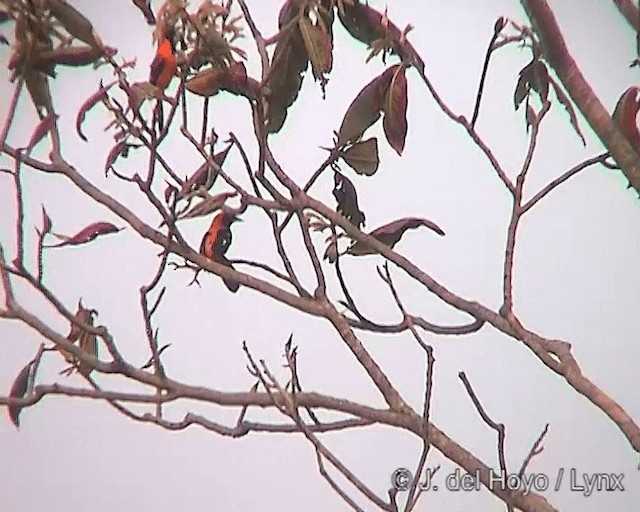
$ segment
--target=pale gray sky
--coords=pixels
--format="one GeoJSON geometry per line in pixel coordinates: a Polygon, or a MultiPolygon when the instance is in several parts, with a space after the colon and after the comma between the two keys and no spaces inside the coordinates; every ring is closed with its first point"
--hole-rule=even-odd
{"type": "MultiPolygon", "coordinates": [[[[13,512],[153,509],[157,511],[346,510],[346,506],[317,473],[314,449],[299,435],[251,435],[232,441],[196,427],[175,434],[129,421],[104,403],[49,397],[23,413],[20,431],[0,416],[0,509],[13,512]]],[[[636,418],[640,417],[637,395],[640,321],[640,241],[639,202],[619,173],[594,166],[552,193],[522,221],[515,262],[515,310],[527,327],[543,335],[570,341],[584,373],[636,418]]],[[[485,462],[497,467],[495,434],[482,423],[456,375],[464,369],[491,416],[507,426],[507,464],[515,472],[546,422],[551,424],[544,451],[528,468],[554,480],[559,471],[624,473],[625,492],[597,493],[587,498],[567,487],[542,493],[558,510],[632,511],[640,500],[638,456],[607,417],[548,370],[527,348],[486,326],[477,334],[456,338],[426,336],[436,355],[432,420],[442,430],[485,462]]],[[[421,229],[407,234],[396,248],[456,294],[497,309],[502,299],[502,262],[511,201],[487,161],[462,129],[445,118],[414,72],[409,73],[409,132],[404,156],[398,157],[383,139],[381,124],[367,133],[380,135],[381,168],[373,178],[349,175],[357,187],[369,229],[403,216],[425,216],[438,223],[448,234],[443,239],[421,229]]],[[[306,389],[381,406],[380,397],[342,341],[326,323],[292,311],[248,289],[230,295],[217,276],[204,276],[201,288],[185,286],[192,276],[184,272],[168,272],[163,283],[169,288],[156,320],[162,343],[173,343],[163,357],[167,371],[176,379],[221,390],[248,390],[252,383],[241,347],[242,340],[275,370],[281,362],[282,345],[292,331],[299,347],[301,380],[306,389]]],[[[109,327],[126,357],[141,365],[148,357],[137,291],[155,272],[157,248],[141,242],[130,229],[87,246],[47,252],[46,283],[71,310],[80,298],[100,312],[99,321],[109,327]]],[[[518,0],[428,1],[389,0],[389,16],[398,26],[415,25],[409,37],[425,60],[427,73],[453,111],[470,116],[486,47],[498,15],[527,23],[518,0]]],[[[284,129],[270,140],[275,154],[292,178],[303,184],[327,154],[318,147],[328,145],[354,95],[385,67],[379,60],[365,65],[366,48],[350,39],[336,21],[334,67],[325,102],[309,75],[284,129]]],[[[634,56],[634,34],[610,2],[555,1],[550,2],[575,58],[603,104],[612,110],[620,94],[637,80],[637,70],[627,68],[634,56]]],[[[66,156],[84,176],[154,223],[156,218],[136,188],[104,176],[103,165],[113,139],[101,132],[108,118],[96,109],[86,117],[87,144],[74,135],[75,111],[97,87],[98,76],[88,70],[61,70],[54,86],[66,156]]],[[[499,51],[492,59],[478,129],[512,177],[518,172],[528,143],[522,111],[514,113],[512,96],[519,70],[529,61],[529,53],[512,47],[499,51]]],[[[422,443],[416,438],[387,428],[374,427],[322,438],[356,474],[381,495],[386,495],[394,467],[415,467],[422,443]]],[[[121,221],[74,189],[63,177],[48,177],[24,168],[28,254],[33,255],[33,227],[40,223],[40,204],[46,205],[56,232],[71,233],[96,220],[121,221]]],[[[546,119],[527,186],[528,196],[575,164],[604,150],[584,120],[579,119],[589,145],[585,149],[573,132],[562,106],[556,104],[546,119]]],[[[131,79],[145,80],[153,53],[150,29],[129,1],[97,2],[72,2],[91,18],[106,44],[118,47],[120,57],[139,59],[131,79]]],[[[421,409],[423,390],[423,356],[409,334],[390,336],[359,334],[360,338],[413,408],[421,409]]],[[[381,257],[343,259],[343,270],[363,312],[381,322],[398,320],[398,312],[374,270],[381,257]]],[[[15,323],[0,322],[0,393],[7,393],[18,370],[33,356],[41,338],[15,323]]],[[[278,264],[263,213],[251,210],[235,229],[231,257],[256,257],[278,264]]],[[[467,322],[467,317],[445,306],[401,272],[393,273],[408,309],[437,323],[467,322]]],[[[211,100],[210,114],[221,137],[232,131],[253,149],[248,106],[241,99],[222,95],[211,100]]],[[[428,493],[417,510],[488,511],[504,509],[489,492],[467,493],[428,493]]],[[[15,252],[13,191],[9,177],[0,175],[0,238],[12,260],[15,252]]],[[[199,166],[197,154],[177,135],[163,144],[163,154],[185,175],[199,166]]],[[[35,125],[33,108],[23,96],[8,142],[25,146],[35,125]]],[[[248,4],[264,34],[274,34],[281,0],[249,0],[248,4]]],[[[18,286],[18,299],[65,335],[69,326],[43,301],[18,286]]],[[[237,412],[182,403],[167,408],[176,420],[189,409],[233,425],[237,412]]],[[[38,381],[82,385],[81,377],[59,378],[62,360],[52,355],[41,368],[38,381]]],[[[291,230],[294,261],[306,283],[313,283],[306,256],[291,230]]],[[[196,248],[209,221],[203,218],[185,223],[186,239],[196,248]]],[[[332,204],[330,175],[314,186],[314,194],[332,204]]],[[[130,174],[147,163],[135,154],[117,165],[130,174]]],[[[10,93],[4,64],[0,86],[2,120],[10,93]]],[[[244,181],[244,173],[236,152],[224,167],[244,181]]],[[[443,464],[443,477],[454,468],[433,450],[428,465],[443,464]]],[[[251,55],[250,71],[257,76],[258,66],[252,41],[240,43],[251,55]]],[[[333,298],[340,299],[334,272],[326,266],[333,298]]],[[[248,417],[280,419],[259,410],[248,417]]],[[[41,145],[33,155],[46,158],[47,150],[41,145]]]]}

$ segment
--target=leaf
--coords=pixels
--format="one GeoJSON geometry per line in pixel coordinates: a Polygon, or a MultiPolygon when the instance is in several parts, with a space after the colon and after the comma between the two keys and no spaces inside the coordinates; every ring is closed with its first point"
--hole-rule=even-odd
{"type": "Polygon", "coordinates": [[[524,72],[525,67],[523,70],[521,70],[514,94],[514,106],[516,111],[518,110],[521,104],[527,96],[529,91],[529,81],[528,77],[524,72]]]}
{"type": "MultiPolygon", "coordinates": [[[[429,220],[422,218],[410,217],[408,218],[402,218],[382,226],[372,231],[370,235],[389,247],[393,248],[407,230],[425,226],[441,236],[445,235],[444,231],[436,224],[429,220]]],[[[356,241],[347,249],[347,253],[355,256],[374,254],[378,252],[366,244],[356,241]]]]}
{"type": "Polygon", "coordinates": [[[107,98],[107,93],[117,82],[113,82],[104,87],[101,80],[99,90],[88,98],[81,106],[76,117],[76,130],[81,139],[86,142],[88,140],[82,131],[82,124],[89,110],[90,110],[100,101],[107,98]]]}
{"type": "Polygon", "coordinates": [[[344,117],[340,128],[338,132],[338,145],[342,145],[348,142],[354,142],[358,140],[368,128],[374,124],[380,117],[384,99],[394,74],[399,65],[394,65],[375,78],[362,89],[350,105],[344,117]]]}
{"type": "Polygon", "coordinates": [[[371,176],[377,171],[379,165],[378,148],[377,140],[375,137],[357,143],[345,150],[340,151],[340,156],[356,173],[371,176]]]}
{"type": "Polygon", "coordinates": [[[146,22],[150,25],[156,25],[156,20],[150,5],[150,0],[132,0],[133,4],[139,9],[145,18],[146,22]]]}
{"type": "Polygon", "coordinates": [[[333,194],[338,204],[336,211],[341,214],[355,226],[359,229],[365,225],[365,214],[359,209],[358,202],[357,192],[353,184],[349,179],[337,172],[334,172],[334,187],[333,194]]]}
{"type": "Polygon", "coordinates": [[[308,58],[311,63],[313,76],[316,81],[320,81],[323,92],[328,79],[324,76],[331,71],[333,63],[332,51],[333,47],[332,38],[330,34],[320,25],[311,23],[308,17],[304,16],[299,19],[298,23],[299,29],[303,39],[308,58]]]}
{"type": "Polygon", "coordinates": [[[303,72],[307,69],[309,61],[304,43],[299,29],[297,24],[290,29],[289,33],[278,40],[273,56],[271,73],[263,92],[267,102],[266,119],[266,133],[277,133],[283,126],[287,116],[287,110],[296,100],[303,82],[303,72]]]}
{"type": "Polygon", "coordinates": [[[108,222],[96,222],[86,227],[73,236],[69,237],[61,243],[54,245],[48,245],[43,247],[51,248],[55,248],[72,245],[80,245],[85,244],[95,239],[100,236],[112,233],[116,233],[123,230],[108,222]]]}
{"type": "Polygon", "coordinates": [[[45,234],[50,232],[52,228],[52,222],[50,217],[46,211],[46,210],[43,205],[42,208],[42,222],[43,226],[42,230],[42,234],[45,234]]]}
{"type": "MultiPolygon", "coordinates": [[[[37,65],[46,67],[50,65],[64,65],[74,67],[86,66],[95,62],[103,55],[103,51],[87,45],[79,46],[57,48],[50,51],[43,52],[38,56],[37,65]]],[[[116,55],[117,50],[109,47],[105,47],[104,52],[110,56],[116,55]]]]}
{"type": "MultiPolygon", "coordinates": [[[[237,196],[237,192],[223,192],[206,198],[178,218],[180,220],[199,217],[208,215],[222,208],[228,198],[237,196]]],[[[164,221],[162,225],[164,225],[164,221]]]]}
{"type": "Polygon", "coordinates": [[[407,90],[407,81],[405,73],[406,67],[400,66],[394,74],[388,89],[384,106],[384,113],[383,126],[385,134],[389,143],[396,152],[401,155],[404,148],[408,129],[407,120],[408,95],[407,90]]]}
{"type": "Polygon", "coordinates": [[[336,262],[338,254],[337,237],[332,233],[327,240],[327,247],[323,256],[323,260],[327,260],[332,264],[336,262]]]}
{"type": "Polygon", "coordinates": [[[245,65],[241,62],[234,62],[232,65],[211,67],[199,72],[193,77],[186,82],[186,88],[191,92],[200,96],[209,97],[216,95],[219,91],[226,91],[236,95],[240,95],[252,99],[257,98],[259,87],[258,82],[247,76],[245,65]]]}
{"type": "Polygon", "coordinates": [[[612,116],[612,119],[615,124],[622,132],[635,151],[640,155],[640,133],[638,129],[637,118],[638,111],[640,110],[640,99],[638,96],[640,92],[640,88],[635,86],[631,86],[622,94],[617,103],[612,116]]]}
{"type": "Polygon", "coordinates": [[[571,102],[562,89],[555,81],[556,80],[551,80],[551,85],[552,85],[557,99],[565,108],[570,117],[570,122],[574,129],[581,139],[584,146],[586,147],[586,141],[581,131],[575,111],[571,102]]]}
{"type": "Polygon", "coordinates": [[[102,49],[102,43],[99,37],[95,31],[90,21],[81,13],[71,5],[63,0],[49,0],[48,5],[49,9],[53,15],[57,18],[67,31],[72,36],[98,49],[102,49]]]}
{"type": "MultiPolygon", "coordinates": [[[[210,190],[219,175],[206,160],[196,171],[183,185],[178,194],[178,199],[182,199],[187,197],[194,191],[201,187],[205,188],[205,190],[210,190]]],[[[226,148],[213,156],[213,161],[221,168],[232,146],[230,143],[226,148]]]]}
{"type": "Polygon", "coordinates": [[[531,63],[532,69],[530,83],[531,87],[538,93],[540,100],[544,103],[548,97],[550,77],[546,66],[541,60],[536,59],[531,63]]]}
{"type": "MultiPolygon", "coordinates": [[[[24,398],[27,391],[30,374],[32,366],[32,362],[30,362],[21,369],[13,383],[9,393],[9,398],[24,398]]],[[[20,414],[23,408],[21,405],[9,405],[7,409],[8,409],[9,418],[16,428],[18,428],[20,424],[20,414]]]]}
{"type": "Polygon", "coordinates": [[[33,69],[26,69],[24,75],[25,83],[35,107],[39,112],[42,107],[49,113],[53,111],[49,83],[47,75],[33,69]]]}
{"type": "Polygon", "coordinates": [[[51,113],[44,118],[43,118],[37,126],[32,135],[29,141],[26,151],[28,155],[33,149],[53,128],[59,116],[55,113],[51,113]]]}
{"type": "Polygon", "coordinates": [[[110,170],[120,156],[126,157],[128,151],[129,145],[126,141],[122,140],[115,144],[107,156],[104,168],[105,174],[106,176],[110,170]]]}

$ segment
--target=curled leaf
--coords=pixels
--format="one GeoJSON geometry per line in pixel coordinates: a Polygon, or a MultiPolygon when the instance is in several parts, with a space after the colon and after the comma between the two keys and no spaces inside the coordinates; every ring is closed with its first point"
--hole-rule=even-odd
{"type": "Polygon", "coordinates": [[[103,45],[99,37],[95,31],[92,24],[86,17],[70,4],[63,0],[49,0],[48,6],[52,14],[57,18],[67,31],[72,36],[98,49],[102,49],[103,45]]]}
{"type": "Polygon", "coordinates": [[[563,105],[568,114],[570,118],[570,122],[572,126],[582,141],[583,144],[586,148],[586,141],[584,136],[581,131],[575,111],[572,104],[570,100],[559,85],[552,78],[551,83],[554,90],[557,100],[558,98],[559,103],[563,105]]]}
{"type": "Polygon", "coordinates": [[[110,151],[107,157],[104,168],[105,176],[120,156],[126,156],[125,152],[127,151],[128,145],[126,141],[122,140],[115,144],[115,145],[110,151]]]}
{"type": "Polygon", "coordinates": [[[354,144],[347,149],[340,151],[340,157],[353,169],[359,174],[364,174],[370,176],[374,174],[377,170],[379,165],[378,148],[377,140],[375,137],[354,144]]]}
{"type": "MultiPolygon", "coordinates": [[[[389,247],[393,248],[407,230],[425,226],[441,236],[445,235],[444,231],[436,224],[429,220],[421,218],[409,217],[411,218],[402,218],[382,226],[372,231],[370,235],[389,247]]],[[[347,249],[347,253],[353,255],[363,255],[376,254],[377,252],[365,243],[355,242],[347,249]]]]}
{"type": "Polygon", "coordinates": [[[32,135],[30,139],[26,151],[28,155],[33,149],[53,128],[59,116],[55,113],[51,113],[43,118],[37,126],[32,135]]]}
{"type": "Polygon", "coordinates": [[[355,226],[358,228],[365,225],[365,214],[359,209],[358,202],[357,192],[352,182],[342,174],[334,172],[334,187],[333,194],[338,204],[336,211],[341,214],[355,226]]]}
{"type": "Polygon", "coordinates": [[[259,84],[254,79],[247,77],[246,68],[242,62],[234,62],[233,65],[212,67],[199,72],[193,77],[186,82],[186,89],[195,94],[206,97],[214,96],[221,91],[226,91],[236,95],[244,96],[250,99],[256,99],[259,88],[259,84]]]}
{"type": "MultiPolygon", "coordinates": [[[[30,362],[21,369],[13,383],[9,393],[9,398],[24,398],[27,391],[29,379],[32,367],[32,362],[30,362]]],[[[9,418],[16,428],[18,428],[20,424],[20,414],[23,408],[21,405],[9,405],[8,410],[9,418]]]]}
{"type": "Polygon", "coordinates": [[[116,82],[115,81],[104,87],[101,81],[100,83],[100,87],[98,91],[92,95],[81,105],[76,118],[76,130],[81,139],[86,142],[88,140],[82,131],[82,124],[89,110],[102,100],[107,98],[107,93],[116,82]]]}
{"type": "Polygon", "coordinates": [[[407,88],[407,81],[405,73],[406,68],[401,66],[396,69],[387,91],[384,103],[384,113],[383,126],[386,137],[389,143],[396,152],[401,155],[404,148],[408,129],[407,118],[408,97],[407,88]]]}
{"type": "Polygon", "coordinates": [[[640,106],[640,88],[635,86],[631,86],[622,94],[617,103],[612,116],[612,120],[621,131],[632,146],[636,153],[640,154],[640,131],[638,130],[637,117],[640,106]]]}
{"type": "Polygon", "coordinates": [[[62,242],[54,245],[48,245],[43,247],[52,248],[73,245],[81,245],[92,241],[100,236],[112,233],[117,233],[123,229],[119,228],[108,222],[96,222],[86,227],[76,234],[69,237],[62,235],[54,235],[64,240],[62,242]]]}
{"type": "Polygon", "coordinates": [[[394,65],[375,78],[362,89],[350,105],[344,117],[340,128],[338,132],[338,144],[341,145],[350,142],[354,142],[358,140],[368,128],[374,124],[381,116],[381,112],[386,94],[395,72],[400,65],[394,65]]]}

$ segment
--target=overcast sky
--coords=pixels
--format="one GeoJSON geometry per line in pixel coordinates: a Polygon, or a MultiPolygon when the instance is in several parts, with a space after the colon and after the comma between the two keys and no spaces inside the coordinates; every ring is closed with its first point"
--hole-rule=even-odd
{"type": "MultiPolygon", "coordinates": [[[[129,421],[105,403],[55,397],[22,412],[20,431],[0,415],[0,509],[13,512],[153,509],[157,511],[347,510],[345,505],[318,474],[314,449],[299,435],[251,435],[232,441],[196,427],[175,433],[129,421]]],[[[640,418],[638,359],[640,322],[640,202],[618,172],[593,166],[551,194],[522,221],[515,262],[515,310],[525,326],[545,336],[569,341],[585,375],[621,404],[634,419],[640,418]]],[[[588,499],[568,486],[542,493],[558,510],[632,510],[640,500],[638,455],[606,416],[543,365],[526,347],[486,326],[474,335],[453,338],[425,335],[436,355],[432,420],[443,431],[489,465],[497,466],[495,434],[479,418],[457,376],[464,369],[491,417],[507,425],[507,467],[516,472],[545,423],[551,424],[544,451],[528,468],[555,481],[559,471],[624,473],[625,492],[596,492],[588,499]]],[[[444,238],[422,229],[408,233],[395,248],[455,293],[497,310],[502,300],[502,265],[511,201],[483,154],[470,141],[463,129],[446,118],[415,73],[409,72],[409,132],[403,157],[398,157],[385,141],[380,123],[368,133],[380,136],[380,169],[371,179],[346,171],[358,189],[368,229],[405,216],[426,216],[447,231],[444,238]]],[[[227,391],[247,391],[252,383],[241,347],[243,341],[285,379],[281,347],[291,332],[299,349],[300,375],[304,388],[381,407],[381,398],[339,336],[324,322],[293,311],[245,287],[231,295],[216,276],[203,276],[202,287],[186,287],[190,273],[169,271],[162,283],[169,288],[156,319],[161,344],[173,343],[163,357],[168,374],[177,380],[227,391]]],[[[80,298],[95,309],[133,365],[148,359],[137,289],[155,273],[158,250],[128,230],[84,246],[47,252],[45,282],[72,311],[80,298]]],[[[499,15],[527,23],[518,0],[428,1],[389,0],[389,16],[398,26],[415,25],[409,37],[425,60],[427,73],[452,110],[470,117],[486,46],[499,15]]],[[[336,20],[334,65],[325,100],[309,75],[282,131],[270,139],[275,155],[292,178],[303,184],[323,159],[347,108],[360,89],[386,67],[377,59],[365,66],[366,47],[351,40],[336,20]]],[[[573,56],[605,106],[611,110],[626,87],[637,83],[637,70],[627,66],[634,57],[634,34],[611,2],[551,1],[573,56]]],[[[114,139],[102,131],[109,118],[97,108],[84,122],[89,144],[74,134],[75,112],[109,70],[100,71],[61,69],[52,86],[64,141],[63,153],[84,176],[156,225],[157,217],[136,188],[103,174],[104,161],[114,139]]],[[[477,128],[513,178],[521,166],[528,141],[522,111],[514,112],[512,97],[519,70],[530,60],[530,54],[513,46],[495,53],[477,128]]],[[[415,467],[422,443],[414,436],[379,426],[322,437],[330,448],[377,493],[385,497],[395,467],[415,467]]],[[[45,204],[57,232],[72,234],[91,222],[105,219],[123,227],[123,221],[85,197],[62,176],[45,176],[25,167],[27,249],[32,265],[41,204],[45,204]]],[[[577,163],[604,151],[582,117],[587,148],[574,133],[562,105],[554,104],[544,124],[526,190],[527,197],[577,163]]],[[[131,80],[146,80],[153,53],[150,29],[130,1],[96,2],[72,2],[91,18],[105,43],[118,48],[120,57],[139,59],[131,80]]],[[[422,409],[424,356],[409,334],[389,336],[357,334],[408,402],[418,410],[422,409]]],[[[361,310],[379,322],[399,321],[395,304],[374,270],[381,256],[344,259],[343,269],[361,310]]],[[[0,393],[7,393],[18,370],[32,358],[42,340],[28,328],[1,321],[0,393]]],[[[230,256],[278,262],[264,214],[250,209],[236,228],[230,256]]],[[[433,322],[455,324],[469,321],[392,266],[392,271],[408,310],[433,322]]],[[[211,100],[210,117],[223,139],[232,130],[255,156],[248,105],[239,98],[221,95],[211,100]]],[[[504,509],[488,491],[465,493],[428,493],[417,510],[491,511],[504,509]]],[[[9,176],[0,176],[0,239],[11,260],[15,256],[14,193],[9,176]]],[[[177,135],[164,143],[161,151],[183,176],[199,167],[198,154],[177,135]]],[[[35,126],[33,107],[23,95],[8,141],[14,146],[25,146],[35,126]]],[[[18,286],[18,300],[65,336],[69,325],[41,299],[18,286]]],[[[263,34],[275,34],[280,0],[247,1],[263,34]]],[[[233,426],[238,412],[184,403],[166,408],[173,420],[192,410],[233,426]]],[[[83,386],[82,378],[57,376],[65,362],[52,353],[42,366],[37,380],[83,386]]],[[[288,237],[296,267],[307,285],[313,284],[313,272],[292,228],[288,237]]],[[[1,48],[0,119],[4,119],[11,88],[6,79],[7,48],[1,48]]],[[[189,243],[197,248],[209,219],[187,221],[183,229],[189,243]]],[[[329,174],[312,189],[315,195],[334,207],[329,174]]],[[[146,166],[143,154],[118,162],[118,169],[130,174],[146,166]]],[[[245,180],[240,158],[233,152],[225,167],[232,176],[245,180]]],[[[250,54],[249,70],[256,78],[260,69],[251,39],[239,43],[250,54]]],[[[427,466],[442,464],[442,479],[455,468],[433,450],[427,466]]],[[[341,299],[333,270],[326,265],[331,297],[341,299]]],[[[250,419],[283,419],[260,411],[248,413],[250,419]]],[[[202,108],[202,99],[190,98],[193,113],[202,108]]],[[[44,143],[33,155],[47,159],[44,143]]],[[[321,251],[324,236],[313,238],[321,251]]]]}

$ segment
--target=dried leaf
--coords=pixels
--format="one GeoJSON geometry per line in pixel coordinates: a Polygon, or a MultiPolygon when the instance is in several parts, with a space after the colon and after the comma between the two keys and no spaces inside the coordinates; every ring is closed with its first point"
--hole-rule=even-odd
{"type": "Polygon", "coordinates": [[[365,131],[377,121],[380,117],[383,106],[384,99],[395,72],[400,65],[394,65],[375,78],[362,89],[350,105],[344,117],[338,133],[338,144],[342,145],[348,142],[355,142],[363,135],[365,131]]]}
{"type": "MultiPolygon", "coordinates": [[[[9,398],[24,398],[27,391],[29,379],[32,367],[32,362],[30,362],[22,368],[13,383],[9,393],[9,398]]],[[[7,409],[8,409],[9,418],[16,428],[18,428],[20,424],[20,419],[19,417],[23,406],[17,405],[9,405],[7,409]]]]}
{"type": "Polygon", "coordinates": [[[88,111],[96,105],[100,101],[107,98],[107,93],[116,82],[115,81],[104,87],[101,80],[99,90],[88,98],[81,106],[76,117],[76,130],[81,139],[86,142],[88,140],[82,131],[82,124],[88,111]]]}
{"type": "MultiPolygon", "coordinates": [[[[187,179],[178,194],[178,199],[182,199],[187,197],[195,190],[201,187],[205,188],[205,190],[210,190],[219,175],[206,160],[191,177],[187,179]]],[[[232,145],[230,144],[223,150],[213,156],[213,159],[218,166],[222,167],[232,145]]]]}
{"type": "Polygon", "coordinates": [[[640,131],[638,130],[637,115],[640,108],[640,97],[639,99],[640,88],[635,86],[631,86],[622,94],[617,103],[612,116],[612,120],[621,131],[632,146],[636,153],[640,154],[640,131]]]}
{"type": "Polygon", "coordinates": [[[299,19],[298,24],[310,63],[311,61],[313,75],[315,80],[320,81],[323,91],[328,79],[324,76],[331,71],[333,63],[332,50],[333,45],[331,35],[321,26],[317,24],[313,24],[308,17],[304,16],[299,19]]]}
{"type": "Polygon", "coordinates": [[[583,144],[586,148],[586,141],[581,131],[575,111],[571,102],[562,89],[554,80],[551,80],[551,85],[552,85],[557,99],[565,108],[570,117],[571,124],[578,135],[582,141],[583,144]]]}
{"type": "Polygon", "coordinates": [[[408,129],[407,118],[408,97],[407,86],[407,81],[405,73],[406,67],[400,66],[394,74],[388,89],[384,105],[384,112],[383,127],[388,142],[399,155],[402,154],[405,144],[408,129]]]}
{"type": "Polygon", "coordinates": [[[542,102],[546,101],[548,97],[550,77],[546,65],[541,61],[537,59],[531,63],[532,67],[532,71],[530,85],[538,94],[542,102]]]}
{"type": "MultiPolygon", "coordinates": [[[[119,228],[108,222],[96,222],[86,227],[76,234],[70,237],[62,236],[66,239],[59,244],[43,246],[49,248],[55,248],[64,246],[85,244],[95,239],[100,236],[112,233],[117,233],[123,229],[119,228]]],[[[60,235],[57,235],[60,239],[60,235]]]]}
{"type": "Polygon", "coordinates": [[[219,91],[226,91],[236,95],[240,95],[252,99],[256,99],[259,89],[259,85],[257,81],[247,76],[245,65],[241,62],[236,62],[227,67],[212,67],[198,73],[186,82],[186,88],[191,92],[200,96],[209,97],[216,95],[219,91]]]}
{"type": "Polygon", "coordinates": [[[338,248],[337,241],[337,237],[332,233],[330,237],[328,238],[328,242],[327,247],[323,256],[323,260],[328,260],[332,264],[337,261],[338,248]]]}
{"type": "Polygon", "coordinates": [[[48,5],[51,12],[71,35],[98,49],[102,49],[102,43],[89,20],[70,4],[63,0],[49,0],[48,5]]]}
{"type": "Polygon", "coordinates": [[[333,194],[338,204],[336,211],[341,214],[355,226],[359,229],[365,225],[365,214],[359,209],[358,202],[357,192],[353,184],[349,179],[337,172],[334,172],[334,185],[333,194]]]}
{"type": "Polygon", "coordinates": [[[133,4],[139,9],[144,16],[146,20],[149,25],[155,25],[156,23],[155,17],[151,8],[151,4],[150,0],[132,0],[133,4]]]}
{"type": "Polygon", "coordinates": [[[28,155],[33,149],[53,128],[59,116],[55,113],[51,113],[43,118],[37,126],[32,135],[29,141],[26,151],[28,155]]]}
{"type": "MultiPolygon", "coordinates": [[[[417,228],[422,226],[427,227],[441,236],[445,235],[444,231],[437,225],[431,221],[421,218],[409,217],[411,218],[402,218],[382,226],[372,231],[370,235],[389,247],[393,248],[407,230],[417,228]]],[[[347,253],[353,255],[364,255],[375,254],[378,252],[366,244],[359,242],[355,242],[347,249],[347,253]]]]}
{"type": "MultiPolygon", "coordinates": [[[[98,353],[97,339],[96,335],[88,332],[81,327],[72,322],[70,327],[70,331],[66,338],[72,343],[78,342],[79,348],[93,357],[97,357],[98,353]]],[[[78,322],[92,326],[94,325],[94,315],[97,315],[97,310],[85,308],[82,304],[81,298],[78,303],[78,308],[74,317],[78,322]]],[[[73,366],[68,373],[72,372],[76,365],[81,374],[88,376],[92,370],[91,365],[78,361],[72,353],[60,348],[59,350],[67,362],[73,366]]]]}
{"type": "Polygon", "coordinates": [[[267,102],[266,121],[266,133],[277,133],[283,126],[287,116],[287,110],[296,100],[303,82],[303,72],[307,69],[309,61],[304,43],[299,29],[297,25],[291,28],[289,33],[278,40],[272,61],[272,70],[264,91],[267,102]]]}
{"type": "Polygon", "coordinates": [[[24,75],[25,83],[34,104],[34,105],[39,112],[42,107],[47,112],[52,112],[53,110],[49,84],[47,75],[34,69],[26,69],[24,75]]]}
{"type": "Polygon", "coordinates": [[[364,174],[370,176],[374,174],[377,170],[379,165],[378,148],[377,140],[375,137],[356,143],[347,149],[340,152],[340,157],[353,169],[359,174],[364,174]]]}

